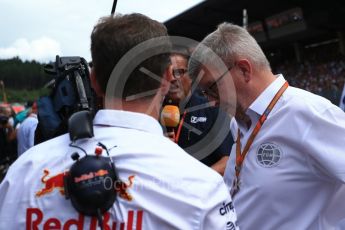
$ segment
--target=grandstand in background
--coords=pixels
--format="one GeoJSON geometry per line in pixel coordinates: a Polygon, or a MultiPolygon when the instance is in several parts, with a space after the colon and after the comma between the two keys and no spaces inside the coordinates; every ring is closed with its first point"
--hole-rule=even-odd
{"type": "Polygon", "coordinates": [[[171,19],[165,22],[170,35],[187,37],[199,41],[215,29],[217,25],[225,21],[243,26],[243,10],[246,9],[248,16],[247,30],[255,37],[263,49],[270,62],[274,73],[282,72],[292,85],[299,87],[328,98],[335,104],[339,104],[340,97],[344,86],[345,72],[345,1],[334,0],[322,1],[300,0],[279,1],[269,0],[264,1],[236,0],[207,0],[171,19]]]}

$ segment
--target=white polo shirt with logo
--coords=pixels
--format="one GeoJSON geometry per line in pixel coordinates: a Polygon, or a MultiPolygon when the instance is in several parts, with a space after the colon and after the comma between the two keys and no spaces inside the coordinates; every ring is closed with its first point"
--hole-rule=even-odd
{"type": "MultiPolygon", "coordinates": [[[[257,135],[244,160],[240,174],[240,188],[238,192],[233,198],[238,218],[238,224],[241,229],[257,230],[296,229],[310,229],[317,230],[332,229],[345,215],[345,192],[344,188],[345,176],[345,113],[325,99],[306,91],[289,86],[278,101],[257,135]]],[[[249,131],[243,124],[238,124],[241,135],[241,151],[242,151],[259,118],[280,88],[285,83],[285,79],[280,74],[274,82],[269,85],[250,106],[246,113],[252,121],[249,131]]],[[[230,190],[235,173],[234,169],[236,154],[236,148],[234,143],[226,169],[224,178],[230,190]]],[[[232,124],[232,132],[237,134],[236,126],[232,124]]]]}
{"type": "MultiPolygon", "coordinates": [[[[94,122],[94,138],[79,140],[76,144],[84,149],[90,154],[94,153],[96,145],[100,141],[107,147],[119,173],[119,177],[125,183],[124,190],[118,193],[117,200],[109,211],[105,213],[103,217],[104,229],[110,230],[173,229],[236,229],[236,217],[231,198],[221,176],[189,155],[163,135],[162,128],[156,120],[149,116],[138,113],[110,110],[101,110],[96,115],[94,122]]],[[[72,207],[71,202],[64,198],[63,173],[69,169],[73,162],[70,155],[77,151],[80,156],[84,156],[83,152],[68,146],[70,142],[68,134],[66,134],[31,148],[20,157],[10,168],[6,177],[0,186],[0,229],[64,229],[92,230],[98,228],[97,218],[86,217],[80,214],[72,207]]]]}

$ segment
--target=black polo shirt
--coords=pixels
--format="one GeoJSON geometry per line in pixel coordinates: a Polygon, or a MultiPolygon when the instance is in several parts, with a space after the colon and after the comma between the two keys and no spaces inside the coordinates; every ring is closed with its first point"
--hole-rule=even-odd
{"type": "Polygon", "coordinates": [[[175,129],[175,134],[177,134],[178,127],[181,125],[182,119],[185,124],[181,126],[180,134],[178,140],[178,145],[187,151],[190,155],[196,156],[198,151],[198,146],[203,146],[199,148],[209,148],[211,141],[217,147],[200,161],[207,165],[211,166],[224,156],[229,156],[234,141],[230,132],[230,119],[228,115],[217,107],[203,106],[199,106],[208,103],[207,99],[203,96],[200,95],[200,92],[196,92],[191,97],[185,107],[181,114],[180,124],[175,129]],[[221,135],[217,138],[218,131],[222,128],[222,132],[226,132],[225,135],[221,135]],[[188,149],[189,146],[197,147],[197,148],[188,149]],[[217,119],[219,119],[216,126],[214,126],[217,119]],[[198,142],[200,145],[195,146],[198,142]],[[200,107],[207,107],[205,108],[199,108],[200,107]]]}

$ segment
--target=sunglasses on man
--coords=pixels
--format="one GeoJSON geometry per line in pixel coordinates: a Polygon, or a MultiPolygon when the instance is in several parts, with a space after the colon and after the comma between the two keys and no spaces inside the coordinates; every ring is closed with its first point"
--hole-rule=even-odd
{"type": "Polygon", "coordinates": [[[227,72],[228,72],[233,68],[231,67],[230,67],[221,75],[211,84],[210,85],[210,86],[203,90],[202,91],[202,92],[206,97],[217,98],[219,97],[217,84],[225,75],[226,77],[227,72]]]}

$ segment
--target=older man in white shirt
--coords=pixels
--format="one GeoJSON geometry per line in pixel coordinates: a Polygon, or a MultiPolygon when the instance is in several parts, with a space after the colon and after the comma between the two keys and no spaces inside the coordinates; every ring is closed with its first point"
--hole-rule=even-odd
{"type": "Polygon", "coordinates": [[[205,93],[217,97],[221,106],[231,113],[236,107],[235,116],[238,126],[231,124],[232,131],[236,139],[226,169],[224,178],[228,185],[234,200],[234,205],[237,211],[239,227],[243,229],[334,229],[341,219],[345,217],[345,213],[338,210],[344,210],[345,194],[341,191],[345,181],[345,113],[325,99],[306,91],[289,86],[282,75],[273,75],[268,60],[255,40],[246,30],[238,26],[227,23],[220,24],[218,29],[206,37],[196,49],[190,63],[191,74],[201,86],[205,93]],[[221,64],[215,62],[217,58],[222,60],[221,64]],[[214,77],[215,73],[219,73],[221,77],[214,77]]]}

